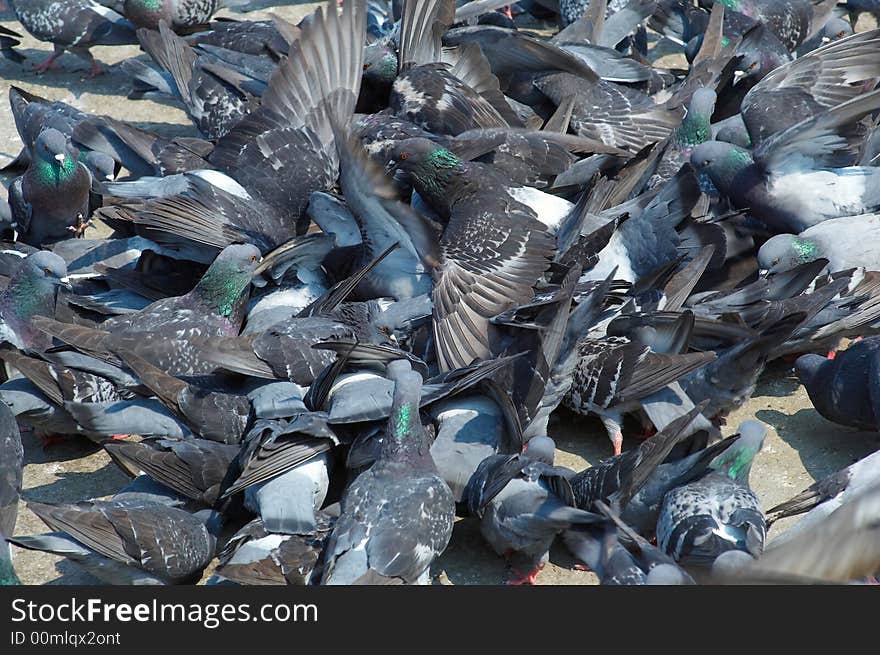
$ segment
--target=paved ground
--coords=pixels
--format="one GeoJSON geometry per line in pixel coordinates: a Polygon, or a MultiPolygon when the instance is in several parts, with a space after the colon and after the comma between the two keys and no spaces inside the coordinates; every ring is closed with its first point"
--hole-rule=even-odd
{"type": "MultiPolygon", "coordinates": [[[[754,398],[729,418],[725,433],[730,434],[742,419],[757,418],[772,427],[752,470],[751,483],[766,509],[789,497],[814,481],[880,448],[879,435],[854,432],[824,421],[813,409],[805,392],[786,365],[776,365],[764,377],[754,398]]],[[[128,78],[112,64],[137,53],[137,48],[94,48],[94,55],[110,68],[107,74],[91,80],[79,79],[86,70],[84,63],[69,55],[60,60],[61,69],[38,77],[29,68],[49,54],[50,47],[27,37],[22,52],[29,58],[22,66],[0,59],[0,154],[0,163],[14,156],[21,148],[5,95],[10,83],[46,97],[61,100],[90,112],[107,114],[167,134],[193,134],[192,128],[184,113],[171,104],[127,100],[128,78]]],[[[72,441],[43,451],[31,433],[23,434],[27,456],[23,501],[75,501],[111,495],[128,481],[99,449],[84,441],[72,441]]],[[[473,520],[458,521],[451,545],[434,570],[443,571],[453,584],[495,584],[504,580],[504,563],[483,542],[473,520]]],[[[551,435],[558,441],[558,463],[578,470],[609,455],[611,446],[599,423],[560,410],[551,425],[551,435]]],[[[15,563],[23,582],[30,584],[88,584],[96,581],[66,560],[26,551],[15,552],[15,563]]],[[[595,574],[572,570],[572,558],[560,546],[553,551],[550,564],[538,577],[539,584],[596,584],[595,574]]],[[[27,534],[45,530],[43,524],[22,505],[16,534],[27,534]]],[[[314,8],[314,3],[279,8],[266,1],[260,5],[294,21],[314,8]]],[[[9,14],[0,14],[0,24],[21,32],[9,14]]],[[[787,523],[781,521],[770,534],[784,529],[787,523]]],[[[248,18],[267,15],[263,11],[250,14],[248,18]]],[[[0,178],[6,186],[10,178],[0,178]]]]}

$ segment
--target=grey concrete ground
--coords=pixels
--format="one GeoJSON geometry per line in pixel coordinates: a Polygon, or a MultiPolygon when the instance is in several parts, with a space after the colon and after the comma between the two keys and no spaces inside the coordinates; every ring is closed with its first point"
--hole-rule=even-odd
{"type": "MultiPolygon", "coordinates": [[[[825,421],[814,411],[805,392],[786,365],[774,365],[763,378],[754,398],[729,418],[725,433],[729,435],[744,418],[759,418],[772,428],[752,470],[751,483],[766,509],[826,475],[857,460],[880,447],[879,435],[854,432],[825,421]]],[[[15,155],[21,147],[5,95],[11,83],[39,95],[64,101],[89,112],[111,115],[166,134],[195,134],[184,113],[176,106],[149,101],[127,101],[128,77],[112,65],[138,52],[136,47],[94,48],[94,55],[110,68],[107,74],[86,81],[80,78],[87,71],[84,63],[69,54],[59,61],[61,69],[37,77],[30,69],[51,52],[51,47],[26,36],[22,50],[28,59],[22,66],[0,59],[0,164],[15,155]]],[[[83,440],[70,441],[43,451],[33,435],[25,432],[26,461],[23,500],[49,502],[76,501],[111,495],[128,481],[100,449],[83,440]]],[[[474,520],[458,521],[452,542],[434,569],[453,584],[498,584],[505,578],[505,563],[484,544],[474,520]]],[[[610,455],[610,445],[600,423],[560,410],[551,423],[551,435],[558,441],[558,463],[578,470],[610,455]]],[[[15,562],[21,578],[27,584],[88,584],[96,581],[69,562],[57,557],[26,551],[15,551],[15,562]]],[[[591,573],[572,570],[573,560],[561,546],[553,550],[550,563],[538,577],[539,584],[596,584],[596,576],[591,573]]],[[[22,503],[16,534],[33,534],[46,528],[22,503]]],[[[275,7],[271,1],[261,5],[293,21],[313,10],[315,4],[275,7]]],[[[8,13],[0,15],[0,24],[20,32],[20,27],[8,13]]],[[[266,17],[268,11],[250,13],[247,18],[266,17]]],[[[779,522],[770,533],[786,529],[786,522],[779,522]]],[[[5,187],[12,179],[1,178],[5,187]]]]}

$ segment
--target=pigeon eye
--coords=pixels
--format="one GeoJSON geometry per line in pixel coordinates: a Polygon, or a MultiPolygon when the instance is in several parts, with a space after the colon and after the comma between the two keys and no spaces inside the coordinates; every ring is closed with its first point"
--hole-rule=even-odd
{"type": "Polygon", "coordinates": [[[250,262],[253,263],[255,262],[257,258],[255,257],[257,256],[254,255],[250,256],[250,262]]]}
{"type": "Polygon", "coordinates": [[[365,63],[364,65],[363,63],[363,70],[365,71],[369,69],[370,68],[370,64],[369,63],[365,63]]]}
{"type": "Polygon", "coordinates": [[[779,263],[779,258],[772,260],[771,264],[774,266],[778,265],[779,263]]]}
{"type": "Polygon", "coordinates": [[[399,159],[402,160],[407,160],[408,158],[408,153],[402,153],[399,155],[399,159]]]}
{"type": "Polygon", "coordinates": [[[52,271],[50,268],[46,267],[45,269],[44,267],[44,273],[47,275],[52,275],[52,271]]]}
{"type": "Polygon", "coordinates": [[[750,70],[750,71],[755,69],[757,65],[758,64],[754,62],[749,65],[748,70],[750,70]]]}
{"type": "Polygon", "coordinates": [[[844,34],[844,32],[843,31],[839,31],[837,35],[838,38],[843,38],[844,34]]]}

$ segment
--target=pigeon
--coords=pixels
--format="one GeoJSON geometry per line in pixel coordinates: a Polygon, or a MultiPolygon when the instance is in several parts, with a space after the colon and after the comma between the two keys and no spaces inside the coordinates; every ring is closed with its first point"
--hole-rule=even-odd
{"type": "Polygon", "coordinates": [[[562,403],[577,413],[598,415],[601,419],[614,448],[614,456],[621,453],[623,441],[622,425],[623,414],[637,409],[641,399],[650,395],[692,372],[715,360],[715,353],[662,354],[653,352],[647,345],[621,337],[609,337],[600,340],[585,338],[576,345],[579,359],[573,375],[571,388],[562,403]]]}
{"type": "Polygon", "coordinates": [[[10,187],[9,202],[14,228],[23,242],[40,248],[73,235],[80,236],[84,230],[89,216],[89,193],[91,185],[91,177],[86,166],[77,160],[77,156],[63,134],[53,128],[48,128],[39,135],[34,146],[34,158],[23,176],[15,180],[10,187]]]}
{"type": "Polygon", "coordinates": [[[709,418],[722,417],[740,406],[752,396],[759,377],[774,352],[791,337],[796,328],[807,318],[803,312],[795,312],[772,323],[757,335],[718,352],[716,358],[705,366],[680,377],[680,385],[692,402],[710,401],[703,414],[709,418]]]}
{"type": "Polygon", "coordinates": [[[6,538],[13,535],[18,513],[18,504],[22,487],[23,475],[24,453],[19,428],[10,409],[5,404],[0,407],[0,586],[15,585],[20,583],[14,569],[6,538]]]}
{"type": "Polygon", "coordinates": [[[870,235],[880,226],[880,215],[871,213],[860,215],[830,219],[808,228],[799,234],[776,234],[760,246],[757,255],[759,268],[766,274],[774,274],[789,270],[801,264],[821,258],[828,259],[828,271],[841,271],[852,268],[864,267],[868,270],[880,270],[880,258],[871,247],[870,235]]]}
{"type": "Polygon", "coordinates": [[[880,91],[862,95],[805,119],[765,140],[752,152],[728,143],[709,141],[696,146],[691,154],[691,163],[697,171],[706,173],[715,186],[737,206],[745,209],[775,232],[798,233],[827,219],[864,213],[880,207],[880,195],[876,192],[880,169],[867,166],[847,166],[835,169],[834,164],[850,145],[841,130],[875,110],[880,102],[880,91]]]}
{"type": "Polygon", "coordinates": [[[241,449],[236,445],[221,444],[203,439],[145,439],[140,442],[118,441],[108,441],[103,443],[104,450],[122,470],[128,473],[144,472],[153,480],[181,495],[206,507],[213,507],[219,497],[220,489],[230,465],[241,449]]]}
{"type": "Polygon", "coordinates": [[[232,483],[223,485],[222,498],[244,491],[244,507],[261,516],[265,528],[273,533],[296,534],[311,534],[316,528],[316,512],[323,504],[329,488],[329,471],[332,466],[332,450],[339,442],[323,415],[304,412],[288,421],[258,421],[246,437],[241,451],[228,472],[232,483]]]}
{"type": "Polygon", "coordinates": [[[175,31],[207,24],[215,12],[222,7],[231,7],[246,6],[250,0],[161,0],[157,2],[153,0],[124,0],[123,7],[123,15],[138,28],[158,29],[160,21],[165,20],[175,31]]]}
{"type": "Polygon", "coordinates": [[[122,16],[94,0],[71,0],[61,3],[54,0],[9,0],[17,19],[28,32],[39,40],[54,43],[54,53],[34,70],[38,72],[44,72],[50,69],[58,57],[68,50],[89,63],[91,77],[104,71],[88,51],[90,47],[100,45],[133,45],[137,43],[134,26],[122,16]]]}
{"type": "Polygon", "coordinates": [[[434,304],[434,332],[440,368],[445,371],[469,365],[473,360],[489,356],[492,333],[489,319],[516,304],[531,299],[533,286],[547,267],[554,247],[553,240],[531,208],[503,190],[505,181],[485,165],[466,162],[428,139],[407,139],[396,144],[391,157],[396,167],[409,173],[418,192],[447,222],[441,238],[439,265],[435,270],[436,280],[432,296],[434,304]]]}
{"type": "Polygon", "coordinates": [[[569,478],[571,471],[553,467],[555,444],[549,437],[534,437],[527,443],[523,454],[494,455],[483,460],[467,484],[464,495],[469,512],[480,520],[480,532],[497,554],[515,558],[513,571],[516,575],[508,584],[535,584],[535,577],[548,560],[550,547],[557,535],[573,526],[600,523],[605,521],[600,515],[576,508],[569,478]]]}
{"type": "MultiPolygon", "coordinates": [[[[216,538],[203,520],[181,509],[159,504],[147,504],[131,506],[111,500],[88,502],[52,504],[29,502],[28,507],[55,532],[46,534],[14,537],[9,542],[19,547],[65,556],[105,582],[111,584],[185,584],[197,581],[214,555],[216,538]]],[[[214,531],[220,528],[212,524],[214,531]]]]}
{"type": "Polygon", "coordinates": [[[102,324],[100,330],[64,324],[44,318],[35,321],[38,327],[87,353],[119,364],[119,358],[112,352],[117,348],[124,348],[172,376],[208,374],[217,366],[200,356],[198,344],[194,340],[236,335],[240,329],[252,275],[260,259],[259,249],[251,245],[231,245],[219,254],[193,290],[183,296],[161,299],[140,311],[109,319],[102,324]]]}
{"type": "Polygon", "coordinates": [[[43,351],[52,346],[52,338],[33,326],[33,317],[38,316],[54,317],[57,291],[59,287],[71,288],[66,265],[63,259],[54,253],[43,251],[38,251],[24,258],[0,296],[0,341],[12,344],[15,348],[43,351]]]}
{"type": "Polygon", "coordinates": [[[806,389],[816,411],[832,422],[864,430],[875,431],[879,429],[877,402],[880,398],[876,376],[880,362],[880,337],[869,337],[850,344],[848,348],[840,352],[832,359],[813,354],[804,354],[796,360],[795,365],[798,377],[806,389]]]}
{"type": "Polygon", "coordinates": [[[646,540],[628,526],[603,501],[597,501],[597,508],[612,521],[602,525],[572,529],[564,532],[563,539],[567,547],[592,570],[598,575],[601,585],[684,585],[695,584],[693,578],[686,572],[668,555],[646,540]]]}
{"type": "Polygon", "coordinates": [[[290,535],[273,533],[266,530],[260,518],[255,519],[240,529],[227,543],[223,550],[218,553],[218,564],[214,574],[221,579],[245,585],[303,585],[316,584],[322,573],[324,550],[330,533],[335,523],[335,517],[322,511],[318,513],[318,523],[313,533],[306,535],[290,535]]]}
{"type": "Polygon", "coordinates": [[[751,420],[741,424],[738,430],[741,436],[737,442],[712,461],[706,474],[697,480],[671,490],[664,496],[657,525],[657,545],[680,563],[709,568],[719,554],[729,550],[742,550],[757,558],[763,550],[766,531],[766,523],[757,498],[748,485],[748,479],[754,457],[762,447],[766,431],[765,426],[758,421],[751,420]]]}
{"type": "Polygon", "coordinates": [[[439,475],[431,457],[418,409],[422,381],[406,360],[395,360],[388,365],[387,374],[394,382],[394,401],[379,459],[347,487],[343,494],[340,515],[326,546],[322,584],[412,584],[429,582],[431,562],[444,551],[451,537],[454,517],[454,499],[449,488],[439,475]]]}

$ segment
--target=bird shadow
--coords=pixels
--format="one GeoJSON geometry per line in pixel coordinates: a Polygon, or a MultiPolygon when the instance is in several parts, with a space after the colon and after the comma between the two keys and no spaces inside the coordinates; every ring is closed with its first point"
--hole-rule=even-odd
{"type": "Polygon", "coordinates": [[[761,377],[761,395],[780,398],[790,396],[798,390],[801,385],[799,380],[794,372],[793,364],[782,360],[776,360],[768,365],[761,377]]]}
{"type": "Polygon", "coordinates": [[[108,462],[102,468],[92,471],[61,471],[54,474],[57,479],[47,483],[31,487],[22,491],[22,498],[26,501],[46,502],[50,503],[67,502],[74,502],[105,497],[115,494],[129,482],[129,478],[113,464],[108,462]]]}
{"type": "Polygon", "coordinates": [[[90,585],[88,586],[105,585],[106,583],[92,575],[70,560],[64,558],[55,563],[55,568],[60,576],[45,583],[46,586],[90,585]]]}
{"type": "Polygon", "coordinates": [[[772,409],[763,409],[756,412],[756,418],[774,427],[779,437],[796,451],[805,470],[815,479],[822,479],[877,450],[880,445],[880,435],[876,433],[858,431],[832,423],[822,417],[812,408],[803,408],[791,415],[772,409]]]}
{"type": "Polygon", "coordinates": [[[94,453],[101,449],[100,445],[84,437],[77,436],[61,437],[59,441],[45,447],[31,429],[21,429],[21,437],[25,452],[25,464],[46,464],[76,460],[94,453]]]}

